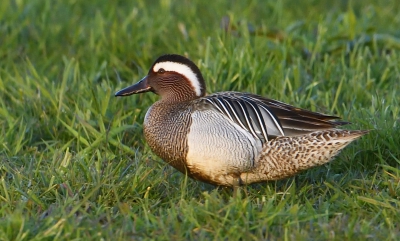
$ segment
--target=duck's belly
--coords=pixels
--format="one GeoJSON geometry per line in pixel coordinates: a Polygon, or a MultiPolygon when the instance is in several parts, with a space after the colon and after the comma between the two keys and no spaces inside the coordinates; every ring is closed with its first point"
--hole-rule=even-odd
{"type": "Polygon", "coordinates": [[[230,186],[237,181],[241,173],[249,171],[254,165],[254,161],[256,157],[261,149],[261,143],[256,141],[251,134],[241,128],[236,124],[228,119],[224,116],[214,111],[207,110],[203,111],[196,111],[192,113],[192,124],[189,131],[187,140],[188,146],[188,151],[186,159],[187,167],[190,173],[195,178],[210,183],[221,185],[230,186]]]}

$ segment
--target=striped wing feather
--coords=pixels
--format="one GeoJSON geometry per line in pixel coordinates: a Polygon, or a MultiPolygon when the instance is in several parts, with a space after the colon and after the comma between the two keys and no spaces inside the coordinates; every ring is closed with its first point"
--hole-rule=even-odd
{"type": "Polygon", "coordinates": [[[340,125],[348,124],[348,122],[332,121],[340,118],[339,117],[327,115],[302,109],[274,100],[251,94],[236,92],[221,92],[201,98],[201,101],[211,104],[211,106],[229,118],[229,119],[248,131],[256,138],[260,139],[263,143],[278,136],[293,136],[307,134],[315,131],[331,129],[340,125]]]}

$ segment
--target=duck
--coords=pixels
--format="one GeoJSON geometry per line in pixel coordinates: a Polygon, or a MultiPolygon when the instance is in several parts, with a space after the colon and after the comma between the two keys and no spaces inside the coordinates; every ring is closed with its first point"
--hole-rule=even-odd
{"type": "Polygon", "coordinates": [[[121,97],[150,92],[160,95],[160,99],[150,106],[144,118],[143,129],[145,139],[152,152],[177,170],[194,179],[218,186],[231,187],[282,179],[293,176],[305,170],[328,163],[344,148],[353,141],[368,133],[366,130],[351,130],[339,129],[344,125],[349,124],[338,117],[314,112],[254,94],[231,91],[219,92],[207,95],[205,81],[201,72],[197,65],[186,57],[175,54],[165,54],[156,59],[149,70],[147,75],[137,83],[116,92],[115,96],[121,97]]]}

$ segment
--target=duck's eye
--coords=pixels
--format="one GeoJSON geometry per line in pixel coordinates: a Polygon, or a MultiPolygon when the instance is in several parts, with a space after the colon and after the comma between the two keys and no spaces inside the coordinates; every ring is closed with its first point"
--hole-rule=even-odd
{"type": "Polygon", "coordinates": [[[166,71],[162,68],[161,67],[158,71],[158,73],[164,73],[166,71]]]}

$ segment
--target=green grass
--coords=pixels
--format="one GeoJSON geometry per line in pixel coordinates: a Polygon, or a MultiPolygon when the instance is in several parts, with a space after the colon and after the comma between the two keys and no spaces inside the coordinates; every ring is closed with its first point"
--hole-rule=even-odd
{"type": "Polygon", "coordinates": [[[148,239],[171,240],[356,240],[396,240],[400,235],[400,118],[400,5],[397,0],[378,1],[324,1],[306,0],[301,2],[285,0],[271,1],[104,1],[65,1],[5,0],[0,3],[0,240],[135,240],[148,239]],[[164,163],[150,151],[143,138],[142,122],[147,109],[158,97],[150,93],[126,98],[114,98],[115,91],[135,82],[145,75],[152,62],[162,53],[186,54],[199,65],[207,82],[209,93],[224,90],[248,91],[315,111],[338,115],[353,123],[348,129],[371,129],[370,133],[347,148],[330,164],[309,170],[293,178],[249,186],[235,198],[226,190],[188,179],[164,163]]]}

